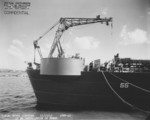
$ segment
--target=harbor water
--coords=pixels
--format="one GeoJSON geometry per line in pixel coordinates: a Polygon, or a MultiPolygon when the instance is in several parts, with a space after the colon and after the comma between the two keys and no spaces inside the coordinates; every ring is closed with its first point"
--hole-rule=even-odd
{"type": "Polygon", "coordinates": [[[121,112],[117,111],[113,112],[109,111],[74,111],[76,112],[70,111],[58,111],[38,110],[36,107],[36,98],[34,94],[33,90],[28,77],[0,77],[0,120],[82,120],[80,119],[85,120],[145,120],[148,114],[137,111],[129,112],[121,112]]]}

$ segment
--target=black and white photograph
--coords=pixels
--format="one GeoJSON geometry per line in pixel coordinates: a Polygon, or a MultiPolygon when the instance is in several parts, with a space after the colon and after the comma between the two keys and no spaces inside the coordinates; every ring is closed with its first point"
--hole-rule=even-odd
{"type": "Polygon", "coordinates": [[[0,0],[0,120],[150,120],[150,0],[0,0]]]}

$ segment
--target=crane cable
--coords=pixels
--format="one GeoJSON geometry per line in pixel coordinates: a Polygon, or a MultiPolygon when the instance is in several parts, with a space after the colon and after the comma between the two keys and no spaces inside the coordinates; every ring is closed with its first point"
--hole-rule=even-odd
{"type": "Polygon", "coordinates": [[[113,75],[113,76],[122,81],[126,83],[128,83],[132,86],[141,90],[145,92],[150,93],[150,90],[148,90],[144,88],[138,86],[127,81],[113,74],[109,72],[109,74],[113,75]]]}
{"type": "Polygon", "coordinates": [[[59,21],[57,21],[53,26],[44,33],[42,33],[44,34],[40,36],[36,41],[39,41],[41,39],[51,30],[57,25],[58,25],[59,21]]]}
{"type": "Polygon", "coordinates": [[[53,26],[40,36],[38,39],[33,42],[34,46],[34,64],[36,60],[36,48],[38,48],[38,51],[41,58],[42,58],[42,54],[40,48],[40,46],[38,46],[38,41],[40,40],[50,31],[57,25],[59,24],[59,21],[57,21],[53,26]]]}
{"type": "Polygon", "coordinates": [[[107,79],[103,71],[102,70],[102,74],[106,82],[110,88],[119,99],[126,104],[131,107],[138,110],[146,113],[150,113],[150,111],[147,111],[140,108],[136,106],[135,106],[128,102],[120,96],[110,84],[107,79]]]}
{"type": "MultiPolygon", "coordinates": [[[[147,111],[140,108],[131,104],[121,97],[113,88],[110,84],[105,75],[103,71],[102,70],[102,74],[106,82],[110,88],[120,100],[129,106],[138,110],[146,113],[150,113],[150,111],[147,111]]],[[[146,92],[150,93],[150,91],[146,89],[140,87],[128,82],[129,81],[123,80],[125,79],[119,78],[120,77],[113,75],[115,74],[110,73],[110,74],[124,82],[126,82],[133,86],[134,86],[134,87],[146,92]]],[[[113,32],[112,31],[113,27],[113,23],[111,23],[111,36],[113,36],[113,32]]]]}
{"type": "Polygon", "coordinates": [[[112,31],[113,27],[113,22],[111,22],[111,36],[113,36],[113,29],[112,31]]]}

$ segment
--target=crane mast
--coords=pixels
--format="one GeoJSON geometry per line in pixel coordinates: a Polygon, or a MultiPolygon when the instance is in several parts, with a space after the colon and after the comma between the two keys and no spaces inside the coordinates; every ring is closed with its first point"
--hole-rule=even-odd
{"type": "Polygon", "coordinates": [[[57,46],[58,52],[58,57],[64,57],[64,52],[61,46],[60,39],[63,34],[64,31],[71,27],[82,25],[97,23],[99,22],[103,24],[104,22],[107,25],[109,25],[110,21],[112,24],[112,20],[111,16],[110,18],[100,18],[100,15],[99,15],[95,18],[60,18],[59,23],[58,29],[57,29],[53,43],[51,47],[50,54],[49,52],[49,57],[53,57],[52,56],[57,46]]]}
{"type": "Polygon", "coordinates": [[[59,18],[61,19],[57,22],[49,29],[41,36],[36,40],[33,42],[34,46],[34,63],[36,63],[35,58],[35,53],[36,49],[37,49],[40,56],[40,58],[42,58],[42,54],[40,48],[39,44],[38,46],[38,41],[40,40],[50,31],[56,26],[58,25],[58,28],[55,34],[55,37],[51,47],[51,49],[49,53],[49,56],[50,58],[53,57],[53,54],[57,46],[58,52],[58,57],[64,57],[64,52],[61,45],[60,40],[61,37],[65,31],[71,27],[82,25],[97,23],[102,23],[100,24],[106,23],[104,24],[109,25],[110,22],[112,26],[112,17],[107,18],[105,17],[106,18],[101,18],[100,15],[99,15],[94,18],[67,18],[69,17],[63,18],[59,18]]]}

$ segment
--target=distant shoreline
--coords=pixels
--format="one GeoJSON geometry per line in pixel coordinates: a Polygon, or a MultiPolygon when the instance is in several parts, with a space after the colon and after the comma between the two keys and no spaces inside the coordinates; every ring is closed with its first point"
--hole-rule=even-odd
{"type": "Polygon", "coordinates": [[[27,77],[27,75],[26,71],[18,70],[2,69],[0,69],[0,77],[27,77]]]}

